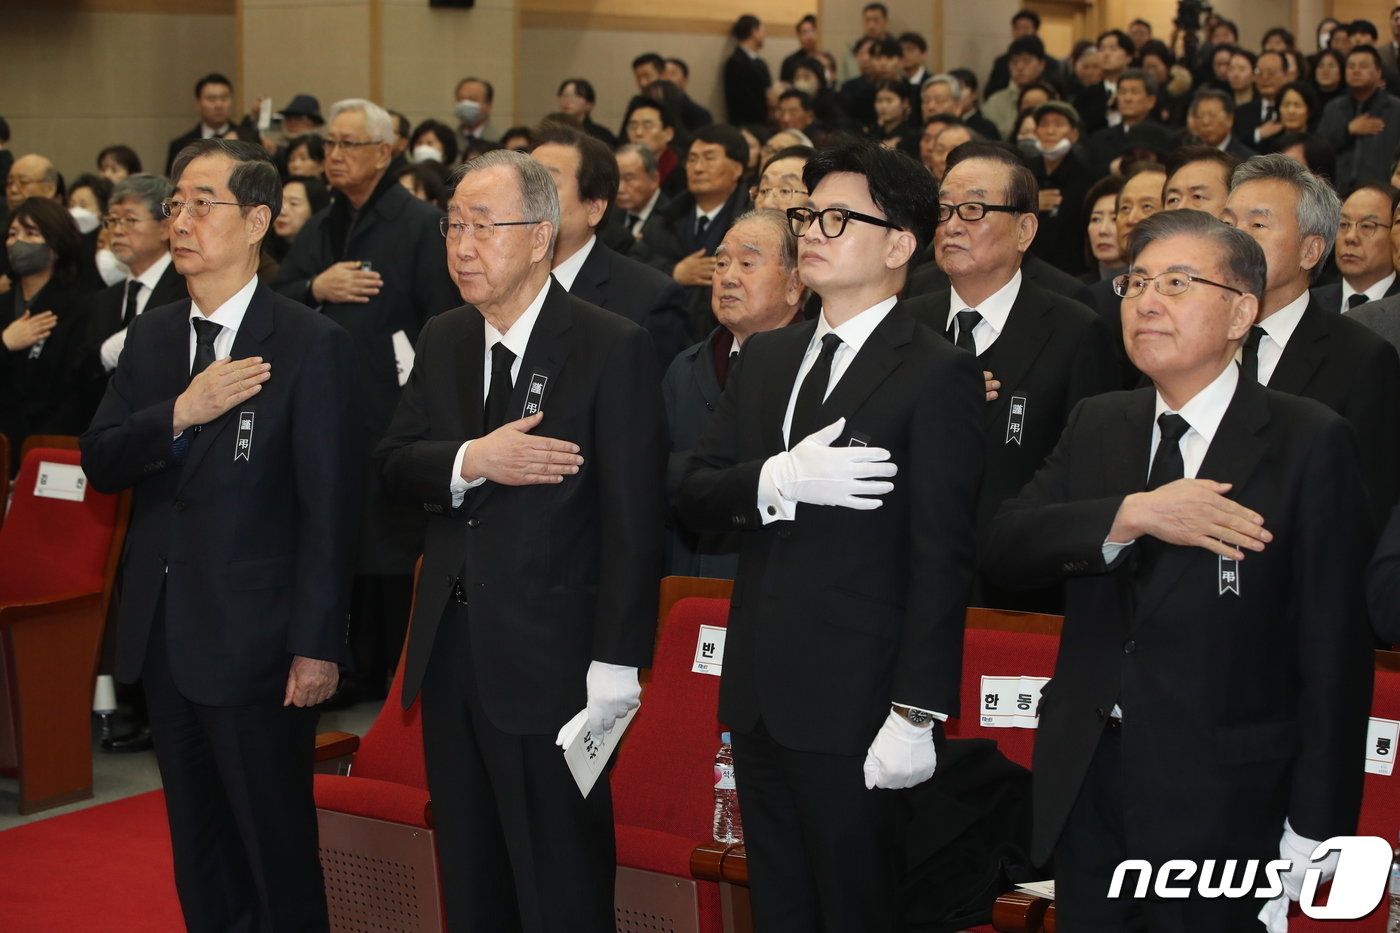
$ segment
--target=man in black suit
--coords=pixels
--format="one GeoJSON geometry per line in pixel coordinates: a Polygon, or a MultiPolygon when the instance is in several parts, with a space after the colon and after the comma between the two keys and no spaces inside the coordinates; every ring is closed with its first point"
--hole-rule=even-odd
{"type": "Polygon", "coordinates": [[[973,359],[915,322],[898,300],[908,262],[932,233],[936,200],[928,172],[902,154],[864,142],[818,153],[805,167],[810,206],[790,209],[803,282],[822,296],[820,319],[749,337],[714,416],[687,465],[679,496],[680,517],[696,532],[740,531],[745,534],[730,616],[719,716],[733,731],[737,786],[745,824],[755,930],[893,930],[897,921],[896,885],[901,867],[900,797],[887,790],[915,786],[934,774],[943,717],[956,714],[963,621],[972,568],[975,500],[981,471],[983,382],[973,359]]]}
{"type": "MultiPolygon", "coordinates": [[[[394,126],[388,112],[372,102],[350,98],[332,105],[326,147],[326,174],[337,195],[332,205],[307,221],[280,266],[274,287],[283,294],[316,309],[349,331],[355,342],[364,403],[361,455],[367,460],[387,428],[414,362],[413,346],[429,317],[451,308],[457,299],[442,264],[441,210],[411,195],[388,170],[394,126]]],[[[388,499],[374,472],[366,469],[362,533],[351,611],[350,634],[353,672],[346,672],[336,706],[384,696],[401,649],[410,605],[414,562],[422,551],[423,513],[388,499]]]]}
{"type": "Polygon", "coordinates": [[[1290,79],[1287,69],[1287,60],[1281,51],[1264,51],[1258,56],[1255,66],[1255,97],[1236,110],[1232,133],[1238,140],[1251,149],[1258,151],[1273,138],[1283,131],[1278,108],[1278,92],[1290,79]]]}
{"type": "MultiPolygon", "coordinates": [[[[1250,238],[1200,211],[1175,211],[1148,218],[1133,234],[1124,282],[1124,329],[1132,359],[1156,387],[1101,395],[1079,404],[1047,465],[995,518],[984,566],[1004,582],[1032,586],[1067,579],[1067,611],[1054,677],[1044,689],[1034,758],[1032,858],[1041,863],[1054,853],[1058,917],[1068,930],[1255,931],[1263,902],[1253,898],[1134,898],[1131,883],[1117,899],[1106,896],[1118,863],[1143,858],[1155,869],[1170,859],[1293,859],[1282,885],[1295,900],[1316,841],[1356,831],[1372,667],[1361,578],[1372,540],[1354,433],[1344,420],[1314,401],[1263,388],[1240,374],[1233,360],[1265,291],[1264,254],[1250,238]]],[[[1266,910],[1287,909],[1283,895],[1266,910]]]]}
{"type": "Polygon", "coordinates": [[[257,283],[259,247],[280,207],[281,182],[262,147],[213,138],[193,143],[177,158],[169,228],[176,268],[188,281],[191,299],[146,312],[131,323],[121,361],[92,424],[81,440],[83,467],[94,488],[108,493],[131,488],[134,498],[124,557],[116,671],[119,680],[143,680],[165,795],[180,901],[190,931],[328,929],[312,788],[312,757],[318,704],[332,694],[345,652],[345,618],[357,523],[356,390],[352,371],[353,343],[342,329],[257,283]]]}
{"type": "Polygon", "coordinates": [[[233,103],[233,83],[221,73],[211,73],[199,79],[195,84],[194,93],[200,123],[186,133],[174,139],[169,143],[165,168],[165,176],[170,176],[177,156],[187,145],[197,140],[223,136],[233,127],[230,121],[233,103]]]}
{"type": "Polygon", "coordinates": [[[730,125],[714,124],[699,131],[689,149],[684,167],[688,190],[654,213],[657,222],[644,227],[643,237],[630,256],[661,270],[686,288],[686,302],[691,336],[697,339],[711,330],[715,323],[710,308],[710,289],[715,261],[714,253],[733,220],[749,207],[748,190],[741,183],[747,164],[748,148],[742,134],[730,125]]]}
{"type": "Polygon", "coordinates": [[[1341,281],[1311,288],[1312,295],[1325,309],[1345,314],[1368,302],[1400,294],[1400,282],[1393,262],[1390,223],[1400,192],[1381,180],[1363,184],[1352,191],[1341,204],[1341,220],[1336,243],[1336,264],[1341,274],[1341,281]]]}
{"type": "Polygon", "coordinates": [[[619,314],[644,327],[651,334],[658,360],[658,370],[664,369],[688,341],[689,321],[681,285],[657,270],[613,251],[595,235],[618,191],[618,161],[603,143],[570,127],[549,124],[539,135],[531,157],[548,169],[558,188],[561,212],[552,262],[552,276],[570,293],[594,305],[619,314]]]}
{"type": "Polygon", "coordinates": [[[142,312],[188,297],[184,279],[171,261],[168,226],[160,204],[174,191],[168,179],[159,175],[141,174],[126,177],[114,187],[105,223],[110,233],[110,250],[129,269],[126,279],[95,293],[84,344],[80,374],[92,396],[89,412],[95,412],[111,373],[115,370],[125,342],[127,325],[142,312]]]}
{"type": "Polygon", "coordinates": [[[679,115],[682,123],[690,132],[714,122],[713,117],[709,110],[692,99],[688,94],[689,66],[684,60],[677,58],[666,58],[662,77],[675,85],[681,92],[679,115]]]}
{"type": "Polygon", "coordinates": [[[608,241],[619,252],[628,255],[637,241],[643,238],[649,224],[661,221],[661,210],[671,201],[661,190],[658,157],[650,148],[639,143],[625,143],[616,149],[616,158],[619,174],[619,188],[614,203],[616,210],[609,216],[617,219],[607,223],[609,230],[620,230],[616,243],[611,236],[608,241]]]}
{"type": "Polygon", "coordinates": [[[1393,646],[1400,645],[1400,505],[1392,512],[1383,532],[1374,557],[1367,573],[1367,599],[1370,616],[1375,631],[1384,645],[1393,646]]]}
{"type": "MultiPolygon", "coordinates": [[[[673,503],[689,456],[715,412],[741,348],[750,336],[798,322],[802,317],[803,286],[797,270],[797,240],[792,234],[787,217],[778,210],[763,210],[743,214],[727,232],[716,254],[716,269],[712,291],[712,309],[719,323],[706,338],[683,351],[671,363],[662,383],[671,443],[667,480],[668,499],[673,503]]],[[[734,578],[743,536],[735,531],[706,534],[693,532],[673,519],[670,523],[666,573],[687,576],[734,578]]]]}
{"type": "Polygon", "coordinates": [[[1186,140],[1188,144],[1194,140],[1227,153],[1241,162],[1257,154],[1255,150],[1241,142],[1232,134],[1236,110],[1233,96],[1225,91],[1208,87],[1196,92],[1189,105],[1186,122],[1188,133],[1186,140]]]}
{"type": "Polygon", "coordinates": [[[763,46],[765,38],[764,26],[758,18],[749,13],[739,17],[731,27],[731,36],[735,43],[735,48],[724,66],[722,76],[724,96],[729,125],[740,126],[748,124],[763,125],[768,122],[768,107],[767,92],[773,81],[767,64],[758,54],[763,46]]]}
{"type": "Polygon", "coordinates": [[[1117,81],[1131,65],[1136,51],[1132,38],[1123,30],[1111,29],[1098,36],[1096,43],[1104,80],[1080,90],[1071,101],[1081,118],[1085,135],[1091,135],[1106,127],[1116,125],[1122,120],[1117,108],[1117,81]]]}
{"type": "MultiPolygon", "coordinates": [[[[1031,479],[1058,439],[1071,410],[1083,398],[1118,388],[1119,377],[1114,345],[1103,319],[1088,307],[1024,281],[1019,266],[1038,230],[1036,178],[1015,154],[999,143],[968,143],[954,152],[940,190],[939,222],[935,237],[936,260],[951,279],[951,288],[908,301],[907,305],[914,318],[976,356],[986,378],[1000,383],[985,406],[985,465],[977,509],[977,528],[984,533],[1001,502],[1012,497],[1031,479]],[[996,208],[977,216],[981,204],[996,208]]],[[[1060,587],[1021,592],[994,586],[983,573],[973,591],[973,605],[1056,613],[1062,611],[1060,587]]]]}
{"type": "Polygon", "coordinates": [[[1339,227],[1340,209],[1338,197],[1328,184],[1291,159],[1278,154],[1254,157],[1236,168],[1223,220],[1245,230],[1262,245],[1268,264],[1268,278],[1256,322],[1240,351],[1244,376],[1276,390],[1318,400],[1350,421],[1360,442],[1362,474],[1377,526],[1384,522],[1400,493],[1400,359],[1394,347],[1368,328],[1321,305],[1308,291],[1309,282],[1331,249],[1339,227]]]}
{"type": "Polygon", "coordinates": [[[664,433],[655,351],[644,329],[568,294],[548,273],[561,208],[550,172],[523,154],[501,150],[464,165],[444,224],[449,267],[467,304],[429,321],[418,343],[418,360],[378,455],[391,494],[417,502],[430,516],[404,678],[405,705],[421,690],[425,753],[446,896],[449,929],[612,932],[615,859],[610,795],[606,776],[582,797],[555,742],[567,745],[582,726],[598,734],[639,703],[637,669],[650,663],[661,552],[664,433]]]}

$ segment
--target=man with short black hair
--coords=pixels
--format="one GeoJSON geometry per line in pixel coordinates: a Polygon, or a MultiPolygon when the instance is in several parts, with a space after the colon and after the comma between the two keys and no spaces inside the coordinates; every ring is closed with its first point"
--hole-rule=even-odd
{"type": "Polygon", "coordinates": [[[489,126],[494,99],[494,87],[489,81],[473,76],[461,78],[456,87],[454,112],[459,120],[459,132],[464,142],[469,143],[474,139],[493,143],[496,138],[494,130],[489,126]]]}
{"type": "Polygon", "coordinates": [[[1255,151],[1239,141],[1232,133],[1236,109],[1232,94],[1213,88],[1205,88],[1196,92],[1189,105],[1186,124],[1189,136],[1205,145],[1214,147],[1242,161],[1256,155],[1255,151]]]}
{"type": "Polygon", "coordinates": [[[663,77],[665,68],[665,59],[656,52],[647,52],[636,57],[632,62],[632,70],[637,87],[639,93],[645,91],[646,87],[663,77]]]}
{"type": "Polygon", "coordinates": [[[1116,125],[1107,126],[1092,135],[1088,143],[1093,159],[1105,172],[1128,146],[1128,131],[1134,127],[1150,120],[1158,100],[1159,88],[1157,80],[1144,70],[1132,68],[1123,72],[1118,78],[1115,99],[1119,120],[1116,125]]]}
{"type": "Polygon", "coordinates": [[[1255,95],[1253,99],[1236,109],[1232,133],[1247,146],[1257,151],[1265,143],[1283,131],[1278,109],[1278,93],[1290,79],[1288,75],[1288,60],[1282,52],[1264,51],[1257,58],[1255,64],[1255,95]]]}
{"type": "Polygon", "coordinates": [[[691,98],[688,93],[689,67],[684,60],[677,58],[666,58],[664,66],[663,78],[676,85],[681,94],[680,111],[679,115],[682,122],[688,130],[692,132],[714,122],[710,111],[691,98]]]}
{"type": "Polygon", "coordinates": [[[974,361],[916,322],[899,300],[909,262],[933,234],[936,206],[932,180],[920,165],[894,151],[862,141],[819,153],[807,165],[808,206],[789,210],[803,282],[822,297],[819,319],[748,337],[713,419],[686,465],[678,497],[680,519],[696,532],[738,531],[743,539],[720,692],[720,718],[732,729],[737,787],[745,825],[755,930],[852,930],[891,933],[897,928],[903,846],[902,789],[932,777],[942,742],[942,719],[957,713],[963,621],[973,553],[973,514],[981,469],[983,381],[974,361]]]}
{"type": "Polygon", "coordinates": [[[1353,48],[1346,56],[1345,82],[1349,93],[1337,97],[1324,107],[1318,135],[1330,143],[1338,156],[1336,185],[1344,191],[1360,181],[1387,177],[1393,153],[1400,142],[1400,99],[1387,92],[1379,54],[1373,46],[1363,45],[1353,48]]]}
{"type": "Polygon", "coordinates": [[[817,120],[810,94],[790,88],[779,95],[776,113],[777,124],[781,129],[807,132],[808,128],[817,120]]]}
{"type": "Polygon", "coordinates": [[[93,487],[104,492],[133,491],[117,631],[116,677],[143,683],[162,781],[181,907],[190,930],[326,930],[328,924],[312,788],[312,757],[319,704],[333,693],[345,651],[345,623],[358,520],[360,430],[353,344],[345,329],[258,283],[259,248],[281,206],[282,185],[273,163],[260,146],[215,138],[193,142],[176,157],[173,197],[165,202],[175,268],[188,282],[190,299],[147,310],[131,322],[122,358],[91,425],[81,438],[83,469],[93,487]]]}
{"type": "Polygon", "coordinates": [[[1180,147],[1171,154],[1165,164],[1167,176],[1162,195],[1162,210],[1190,209],[1203,211],[1217,217],[1223,213],[1230,188],[1231,177],[1239,162],[1234,156],[1213,146],[1198,145],[1180,147]]]}
{"type": "Polygon", "coordinates": [[[1064,631],[1053,677],[1043,690],[1034,759],[1032,860],[1043,865],[1054,856],[1057,916],[1064,929],[1198,931],[1281,929],[1310,869],[1329,866],[1308,862],[1319,840],[1355,833],[1363,774],[1355,763],[1364,744],[1372,676],[1372,651],[1363,595],[1363,574],[1372,544],[1355,435],[1343,419],[1316,402],[1264,388],[1241,373],[1234,361],[1265,291],[1265,256],[1254,240],[1202,212],[1185,210],[1149,216],[1130,237],[1129,272],[1118,278],[1128,353],[1154,386],[1088,398],[1077,407],[1046,466],[994,519],[982,567],[1005,585],[1067,584],[1064,631]],[[1278,900],[1212,897],[1183,890],[1181,899],[1109,894],[1118,869],[1128,858],[1166,872],[1175,859],[1213,859],[1217,865],[1261,863],[1288,858],[1278,900]],[[1276,734],[1289,750],[1245,749],[1243,737],[1276,734]]]}
{"type": "Polygon", "coordinates": [[[177,155],[190,143],[201,138],[205,139],[222,136],[232,128],[230,121],[233,103],[233,86],[231,81],[222,74],[211,73],[199,79],[194,85],[194,95],[200,122],[195,128],[171,141],[168,147],[165,174],[170,175],[177,155]]]}
{"type": "Polygon", "coordinates": [[[547,123],[537,138],[531,157],[548,169],[557,186],[562,211],[551,266],[553,278],[571,294],[642,325],[651,335],[658,359],[659,372],[689,343],[689,322],[682,287],[660,271],[615,252],[595,236],[619,190],[618,161],[602,142],[573,128],[547,123]]]}
{"type": "Polygon", "coordinates": [[[904,78],[914,90],[920,89],[928,75],[925,66],[925,58],[928,47],[927,42],[921,34],[912,31],[903,33],[897,38],[903,54],[901,63],[904,78]]]}
{"type": "Polygon", "coordinates": [[[1125,31],[1114,29],[1101,33],[1096,42],[1103,75],[1103,82],[1083,88],[1075,95],[1072,102],[1081,117],[1085,133],[1091,135],[1108,126],[1116,125],[1122,120],[1117,108],[1117,82],[1120,77],[1131,65],[1136,49],[1131,37],[1125,31]]]}
{"type": "Polygon", "coordinates": [[[772,83],[768,65],[758,54],[764,46],[765,34],[763,23],[754,15],[746,14],[736,20],[729,31],[736,45],[723,69],[723,90],[729,124],[739,126],[750,124],[762,125],[768,122],[767,92],[772,83]]]}
{"type": "Polygon", "coordinates": [[[1015,139],[1016,130],[1015,126],[1021,92],[1027,87],[1039,81],[1045,69],[1046,57],[1043,44],[1039,37],[1032,35],[1018,38],[1012,41],[1007,50],[1010,84],[986,98],[983,109],[985,116],[996,128],[1000,138],[1015,139]]]}
{"type": "MultiPolygon", "coordinates": [[[[1034,10],[1022,9],[1012,16],[1010,23],[1012,42],[1024,36],[1039,36],[1041,18],[1034,10]]],[[[1010,52],[1001,55],[996,58],[984,89],[984,99],[1007,87],[1011,80],[1009,66],[1010,52]]],[[[1063,70],[1057,60],[1049,59],[1046,63],[1046,78],[1058,86],[1063,81],[1063,70]]]]}
{"type": "Polygon", "coordinates": [[[639,143],[626,143],[618,147],[615,157],[619,172],[619,188],[614,202],[619,220],[631,242],[626,244],[626,250],[618,249],[626,255],[630,253],[635,242],[642,238],[646,226],[656,214],[656,210],[670,202],[661,192],[658,159],[651,149],[639,143]]]}
{"type": "Polygon", "coordinates": [[[1391,221],[1400,192],[1383,182],[1373,182],[1356,187],[1342,203],[1339,228],[1334,253],[1342,281],[1313,287],[1311,293],[1325,309],[1346,314],[1369,302],[1400,294],[1400,284],[1392,258],[1391,221]]]}
{"type": "Polygon", "coordinates": [[[810,13],[803,16],[796,24],[795,30],[799,46],[796,50],[784,59],[780,67],[780,81],[791,83],[798,64],[804,60],[813,57],[818,50],[819,35],[817,17],[810,13]]]}

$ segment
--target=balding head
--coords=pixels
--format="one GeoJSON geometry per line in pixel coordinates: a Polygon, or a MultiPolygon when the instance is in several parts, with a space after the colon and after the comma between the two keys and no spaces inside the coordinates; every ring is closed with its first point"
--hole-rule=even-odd
{"type": "Polygon", "coordinates": [[[11,210],[28,197],[56,198],[58,187],[58,175],[53,163],[47,158],[37,154],[28,154],[16,160],[11,167],[6,182],[6,199],[11,210]]]}

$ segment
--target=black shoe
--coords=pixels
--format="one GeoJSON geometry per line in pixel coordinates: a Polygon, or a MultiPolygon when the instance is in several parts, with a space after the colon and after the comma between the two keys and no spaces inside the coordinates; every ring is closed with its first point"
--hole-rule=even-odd
{"type": "Polygon", "coordinates": [[[104,751],[114,753],[129,753],[149,751],[154,747],[150,731],[146,725],[136,726],[132,731],[121,736],[103,739],[100,746],[104,751]]]}

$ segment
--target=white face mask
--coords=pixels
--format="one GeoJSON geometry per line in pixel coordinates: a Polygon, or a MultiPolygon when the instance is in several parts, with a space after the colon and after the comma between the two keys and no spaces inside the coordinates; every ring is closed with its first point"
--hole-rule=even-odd
{"type": "Polygon", "coordinates": [[[817,94],[819,90],[819,85],[817,81],[813,80],[804,80],[800,81],[795,81],[793,85],[795,89],[811,95],[817,94]]]}
{"type": "Polygon", "coordinates": [[[479,117],[481,112],[481,105],[476,101],[464,99],[456,102],[454,111],[459,120],[464,124],[469,125],[474,125],[479,117]]]}
{"type": "Polygon", "coordinates": [[[110,249],[101,249],[95,255],[96,265],[99,273],[105,283],[110,286],[125,280],[129,273],[129,268],[116,257],[110,249]]]}
{"type": "Polygon", "coordinates": [[[441,163],[443,154],[439,149],[433,146],[424,144],[414,148],[412,152],[413,161],[418,163],[425,162],[437,162],[441,163]]]}
{"type": "Polygon", "coordinates": [[[1066,137],[1061,139],[1051,147],[1047,149],[1041,144],[1038,138],[1035,141],[1035,148],[1041,155],[1054,158],[1062,156],[1068,152],[1072,145],[1071,141],[1066,137]]]}
{"type": "Polygon", "coordinates": [[[81,233],[86,234],[96,230],[100,222],[98,215],[83,207],[76,206],[68,208],[81,233]]]}

